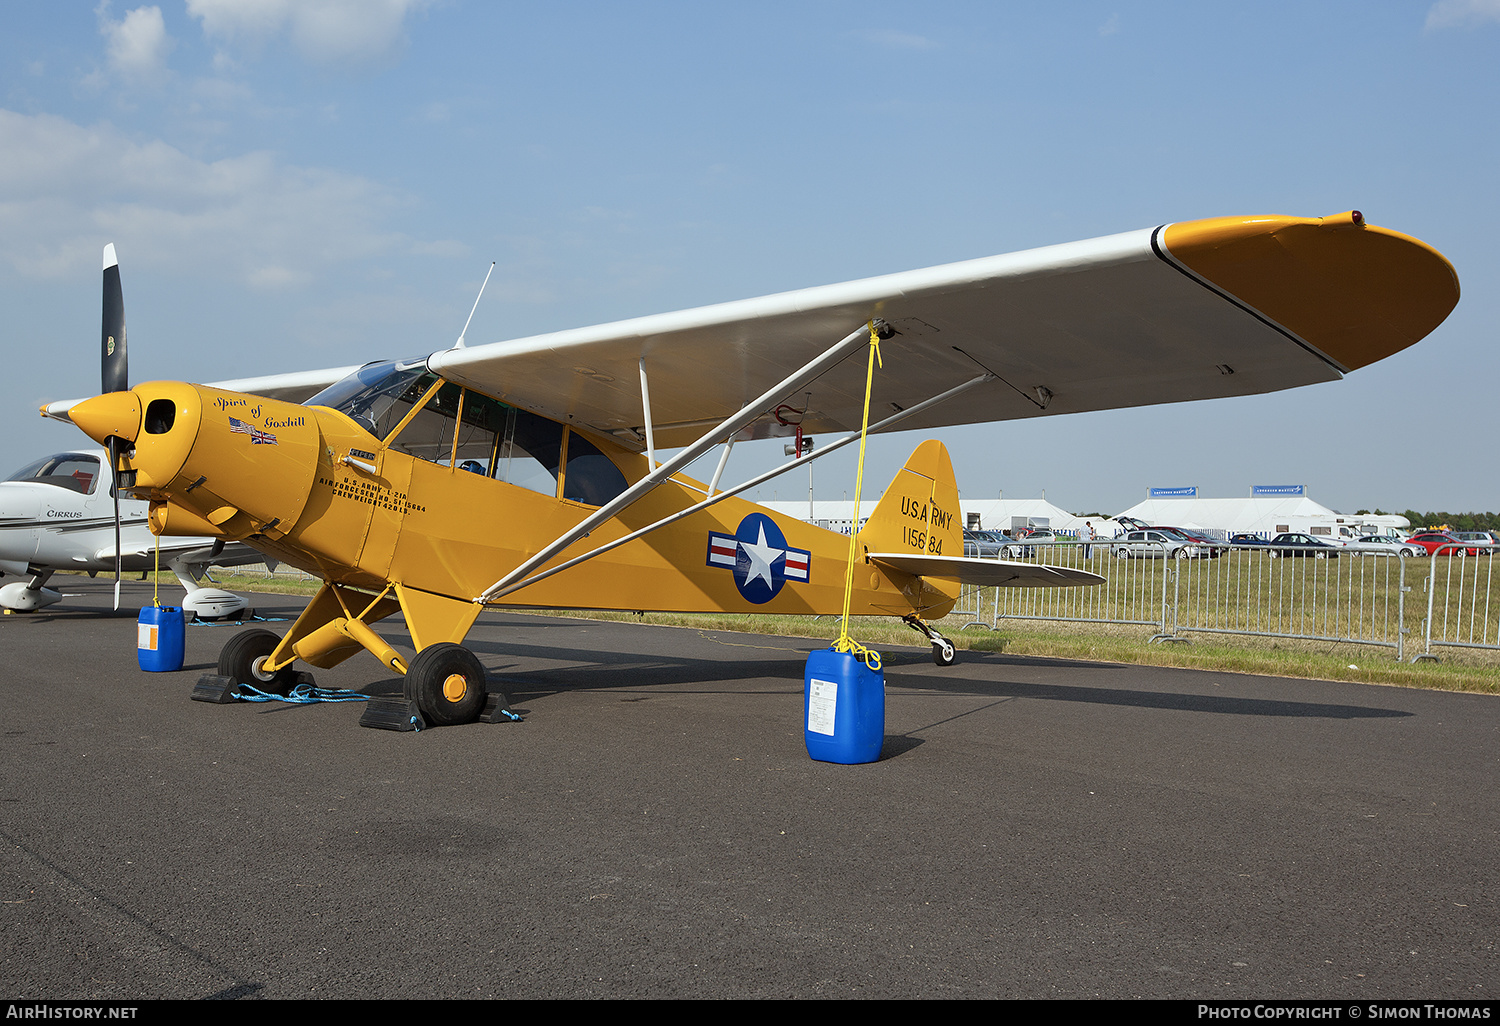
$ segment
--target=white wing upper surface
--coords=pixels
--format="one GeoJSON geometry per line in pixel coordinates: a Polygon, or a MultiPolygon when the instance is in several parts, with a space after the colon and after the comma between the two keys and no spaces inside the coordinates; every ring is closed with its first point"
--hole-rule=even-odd
{"type": "MultiPolygon", "coordinates": [[[[1441,323],[1458,299],[1457,274],[1442,255],[1418,239],[1369,225],[1354,211],[1328,218],[1251,217],[1191,221],[1079,242],[432,354],[427,365],[445,377],[559,421],[611,435],[627,447],[644,448],[640,362],[645,361],[656,440],[663,448],[688,444],[874,318],[896,331],[880,348],[884,364],[872,384],[872,423],[986,373],[994,379],[899,422],[905,430],[1258,393],[1330,380],[1412,344],[1441,323]]],[[[859,429],[867,363],[862,350],[782,400],[789,408],[778,417],[768,408],[739,437],[791,434],[797,421],[807,434],[859,429]]],[[[217,387],[301,402],[357,367],[215,382],[217,387]]],[[[65,420],[73,399],[44,406],[43,413],[65,420]]]]}
{"type": "MultiPolygon", "coordinates": [[[[873,317],[885,320],[898,333],[880,346],[884,367],[874,377],[872,423],[987,371],[998,378],[900,423],[902,430],[1257,393],[1335,379],[1350,365],[1297,333],[1176,260],[1165,246],[1167,226],[1057,246],[438,353],[428,363],[441,375],[553,418],[614,436],[626,445],[641,446],[643,417],[638,360],[645,359],[657,443],[684,445],[873,317]]],[[[805,433],[859,429],[866,362],[862,350],[784,402],[800,410],[805,433]]],[[[1253,284],[1275,291],[1277,274],[1305,288],[1309,250],[1284,247],[1253,267],[1253,284]]],[[[758,437],[792,432],[767,415],[744,434],[758,437]]]]}

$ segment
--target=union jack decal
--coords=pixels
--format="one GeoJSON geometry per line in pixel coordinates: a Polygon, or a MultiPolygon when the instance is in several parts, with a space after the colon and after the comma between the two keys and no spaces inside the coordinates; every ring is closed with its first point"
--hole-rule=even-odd
{"type": "Polygon", "coordinates": [[[265,444],[274,445],[278,444],[276,436],[230,416],[229,421],[231,432],[246,434],[250,436],[252,444],[265,444]]]}

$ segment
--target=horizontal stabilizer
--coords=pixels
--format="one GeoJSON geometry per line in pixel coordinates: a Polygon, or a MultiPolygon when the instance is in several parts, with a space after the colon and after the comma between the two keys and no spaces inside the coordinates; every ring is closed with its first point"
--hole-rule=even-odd
{"type": "Polygon", "coordinates": [[[1105,578],[1088,572],[1025,562],[918,554],[886,553],[869,553],[866,558],[872,563],[915,576],[955,579],[962,583],[988,587],[1062,587],[1095,585],[1104,582],[1105,578]]]}

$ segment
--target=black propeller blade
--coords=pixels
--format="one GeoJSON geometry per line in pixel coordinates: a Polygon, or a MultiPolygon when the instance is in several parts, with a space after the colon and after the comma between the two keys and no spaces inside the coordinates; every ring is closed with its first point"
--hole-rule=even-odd
{"type": "MultiPolygon", "coordinates": [[[[104,247],[101,343],[101,391],[105,393],[129,390],[128,369],[123,294],[115,248],[112,243],[104,247]]],[[[119,501],[121,462],[126,443],[121,439],[112,436],[106,441],[112,468],[116,559],[114,608],[118,611],[122,564],[121,541],[121,521],[119,501]]]]}
{"type": "Polygon", "coordinates": [[[103,282],[101,348],[101,392],[105,393],[129,390],[128,377],[126,331],[120,275],[114,245],[110,244],[105,247],[103,257],[103,282]]]}

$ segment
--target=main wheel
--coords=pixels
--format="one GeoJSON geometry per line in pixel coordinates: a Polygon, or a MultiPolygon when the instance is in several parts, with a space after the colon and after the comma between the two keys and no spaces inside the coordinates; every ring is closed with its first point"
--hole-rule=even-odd
{"type": "Polygon", "coordinates": [[[455,725],[474,721],[483,709],[486,695],[485,672],[477,657],[461,646],[453,643],[441,643],[422,649],[410,663],[405,679],[405,694],[408,699],[416,702],[425,719],[436,726],[455,725]]]}
{"type": "Polygon", "coordinates": [[[946,639],[940,639],[933,642],[933,658],[936,665],[941,666],[950,666],[954,663],[956,656],[955,648],[951,642],[946,639]]]}
{"type": "Polygon", "coordinates": [[[298,680],[295,671],[287,667],[273,673],[267,673],[260,668],[266,659],[281,642],[281,638],[269,630],[255,629],[238,632],[222,647],[217,666],[217,673],[234,681],[236,685],[245,685],[269,694],[287,695],[298,680]]]}

